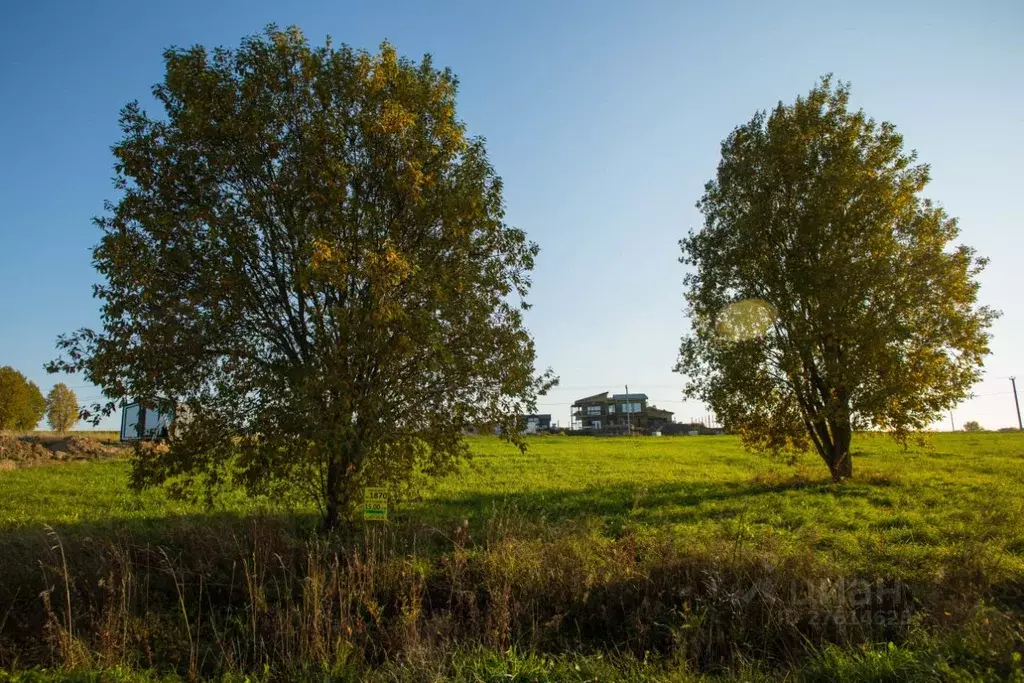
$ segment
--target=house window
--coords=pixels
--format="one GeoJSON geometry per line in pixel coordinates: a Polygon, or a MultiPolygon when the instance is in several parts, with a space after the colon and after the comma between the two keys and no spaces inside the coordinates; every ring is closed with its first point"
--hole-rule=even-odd
{"type": "Polygon", "coordinates": [[[597,416],[601,415],[601,405],[592,405],[587,407],[587,415],[592,416],[598,415],[597,416]]]}
{"type": "Polygon", "coordinates": [[[641,403],[626,403],[622,405],[622,412],[627,413],[641,413],[641,403]]]}
{"type": "Polygon", "coordinates": [[[615,412],[615,405],[611,403],[608,407],[608,413],[610,414],[614,414],[615,412]]]}

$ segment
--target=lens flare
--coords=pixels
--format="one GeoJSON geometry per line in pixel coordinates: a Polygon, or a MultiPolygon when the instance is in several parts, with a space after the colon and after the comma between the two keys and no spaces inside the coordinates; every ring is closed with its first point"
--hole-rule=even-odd
{"type": "Polygon", "coordinates": [[[716,332],[720,337],[732,341],[741,341],[759,338],[767,332],[778,318],[777,310],[770,304],[760,299],[745,299],[731,304],[721,311],[716,322],[716,332]]]}

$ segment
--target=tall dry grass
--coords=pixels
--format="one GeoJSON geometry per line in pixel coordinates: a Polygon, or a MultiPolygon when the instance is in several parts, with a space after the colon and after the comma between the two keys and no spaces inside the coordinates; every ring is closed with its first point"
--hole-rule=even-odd
{"type": "MultiPolygon", "coordinates": [[[[230,672],[273,672],[282,678],[298,678],[313,672],[362,671],[393,664],[428,670],[456,651],[477,647],[500,651],[602,653],[663,659],[695,671],[711,671],[755,660],[768,667],[793,665],[829,643],[846,647],[903,641],[915,632],[951,632],[974,619],[979,609],[992,609],[1019,628],[1024,610],[1024,579],[994,581],[982,555],[953,556],[938,582],[906,584],[888,577],[841,577],[808,554],[739,545],[680,546],[669,533],[611,539],[582,529],[553,528],[540,535],[511,510],[494,515],[474,539],[464,525],[450,530],[378,526],[329,538],[301,537],[285,520],[254,516],[241,525],[215,524],[166,529],[160,546],[122,532],[62,537],[56,530],[6,545],[13,550],[0,560],[4,578],[0,601],[0,669],[34,666],[147,668],[176,672],[193,679],[230,672]]],[[[1011,637],[1002,646],[1021,647],[1011,637]]]]}

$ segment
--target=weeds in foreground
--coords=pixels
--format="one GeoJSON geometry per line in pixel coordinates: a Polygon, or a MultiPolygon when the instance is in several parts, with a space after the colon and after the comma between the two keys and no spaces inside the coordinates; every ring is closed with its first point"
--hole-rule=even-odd
{"type": "MultiPolygon", "coordinates": [[[[1023,648],[1024,581],[987,583],[984,565],[969,570],[970,557],[957,557],[942,583],[843,577],[806,554],[792,555],[735,541],[731,547],[694,548],[681,545],[668,534],[613,538],[578,533],[527,540],[506,533],[517,526],[514,510],[494,517],[475,541],[467,535],[432,540],[448,546],[421,555],[423,530],[377,529],[367,535],[301,540],[274,518],[252,518],[246,534],[186,536],[163,548],[134,542],[132,537],[64,540],[51,532],[41,552],[42,600],[17,599],[0,640],[0,666],[11,669],[35,666],[174,673],[192,680],[234,672],[295,678],[318,672],[337,677],[393,670],[432,671],[454,680],[490,680],[484,676],[466,678],[457,667],[552,667],[559,672],[568,665],[563,653],[578,653],[588,667],[610,666],[627,676],[626,662],[647,662],[691,675],[737,670],[752,663],[775,672],[798,666],[811,678],[816,671],[875,671],[883,678],[938,665],[921,659],[923,638],[962,638],[960,662],[1005,678],[1021,667],[1013,653],[1023,648]],[[994,595],[1004,599],[999,607],[986,604],[994,595]],[[457,659],[471,649],[479,655],[457,659]]],[[[571,680],[562,673],[522,680],[571,680]]]]}

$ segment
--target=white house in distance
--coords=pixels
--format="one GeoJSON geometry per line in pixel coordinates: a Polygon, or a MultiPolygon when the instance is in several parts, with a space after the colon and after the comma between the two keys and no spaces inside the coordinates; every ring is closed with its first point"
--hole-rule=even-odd
{"type": "Polygon", "coordinates": [[[187,408],[183,406],[176,406],[169,401],[159,401],[161,408],[150,408],[137,401],[124,404],[122,408],[120,439],[123,442],[166,440],[172,436],[176,413],[180,413],[179,422],[185,422],[187,408]]]}
{"type": "Polygon", "coordinates": [[[523,417],[523,429],[526,434],[535,434],[541,431],[549,429],[551,425],[551,414],[531,414],[523,417]]]}

